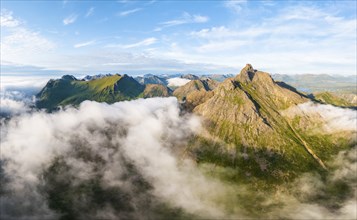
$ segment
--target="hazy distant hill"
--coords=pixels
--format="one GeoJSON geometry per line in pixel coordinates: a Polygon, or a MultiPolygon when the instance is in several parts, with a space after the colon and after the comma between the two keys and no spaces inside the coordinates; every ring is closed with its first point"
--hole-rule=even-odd
{"type": "Polygon", "coordinates": [[[158,84],[167,85],[168,83],[166,78],[158,76],[151,74],[145,74],[144,76],[140,76],[133,78],[136,80],[141,84],[145,85],[146,84],[158,84]]]}
{"type": "Polygon", "coordinates": [[[317,92],[321,92],[328,91],[333,92],[352,93],[357,94],[357,86],[356,88],[357,80],[357,76],[334,76],[326,74],[303,74],[291,75],[277,74],[273,74],[272,77],[277,81],[282,81],[291,85],[304,92],[310,93],[317,92]]]}
{"type": "Polygon", "coordinates": [[[336,106],[345,107],[357,107],[357,94],[342,94],[327,92],[317,92],[310,95],[310,96],[323,103],[332,105],[336,106]]]}

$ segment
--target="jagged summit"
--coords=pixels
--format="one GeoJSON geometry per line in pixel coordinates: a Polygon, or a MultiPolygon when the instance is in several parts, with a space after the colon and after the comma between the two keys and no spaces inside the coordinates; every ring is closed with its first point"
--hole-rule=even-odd
{"type": "MultiPolygon", "coordinates": [[[[286,150],[286,142],[290,146],[297,146],[292,151],[298,149],[303,145],[298,141],[292,141],[292,139],[298,139],[292,130],[285,118],[281,116],[280,111],[304,102],[309,100],[300,94],[279,85],[271,78],[270,74],[260,71],[254,69],[252,65],[247,64],[236,77],[227,79],[214,90],[214,95],[207,100],[195,107],[193,111],[202,116],[210,126],[210,132],[229,143],[246,146],[263,146],[269,149],[273,149],[276,151],[282,151],[286,150]],[[291,137],[286,135],[287,131],[291,137]]],[[[310,162],[313,163],[313,158],[311,158],[310,162]]]]}
{"type": "Polygon", "coordinates": [[[260,82],[265,83],[263,82],[268,83],[270,84],[274,82],[274,81],[269,73],[264,72],[254,69],[252,65],[250,64],[246,64],[246,65],[241,71],[235,78],[235,80],[236,80],[243,83],[260,82]]]}
{"type": "Polygon", "coordinates": [[[241,70],[241,74],[243,72],[247,72],[254,73],[256,71],[251,64],[246,64],[246,66],[241,70]]]}

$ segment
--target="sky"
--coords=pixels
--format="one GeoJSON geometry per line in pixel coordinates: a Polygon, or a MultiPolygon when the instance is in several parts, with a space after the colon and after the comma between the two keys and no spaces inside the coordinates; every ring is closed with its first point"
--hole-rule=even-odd
{"type": "Polygon", "coordinates": [[[1,75],[6,76],[62,75],[67,74],[80,75],[106,73],[126,73],[134,75],[152,73],[237,74],[246,63],[251,63],[254,68],[272,73],[290,74],[313,73],[317,74],[324,73],[335,75],[356,75],[356,28],[356,1],[252,1],[248,0],[234,1],[132,1],[128,0],[116,1],[9,1],[1,0],[1,75]]]}

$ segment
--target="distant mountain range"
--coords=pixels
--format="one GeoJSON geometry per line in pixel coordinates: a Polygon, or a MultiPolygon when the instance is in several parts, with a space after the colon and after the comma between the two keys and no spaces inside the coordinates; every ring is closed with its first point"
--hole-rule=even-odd
{"type": "Polygon", "coordinates": [[[356,86],[357,82],[357,75],[343,76],[334,76],[326,74],[301,74],[291,75],[277,74],[273,74],[272,77],[277,81],[282,81],[291,85],[295,87],[301,91],[308,93],[321,92],[326,92],[324,91],[343,93],[350,93],[357,94],[357,90],[356,86]]]}

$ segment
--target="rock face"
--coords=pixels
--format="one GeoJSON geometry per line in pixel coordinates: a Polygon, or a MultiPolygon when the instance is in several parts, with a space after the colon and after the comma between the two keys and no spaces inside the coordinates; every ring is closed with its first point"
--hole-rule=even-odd
{"type": "Polygon", "coordinates": [[[158,97],[168,97],[172,95],[172,91],[167,87],[161,84],[147,84],[143,93],[143,97],[145,98],[158,97]]]}
{"type": "Polygon", "coordinates": [[[210,79],[203,79],[205,80],[195,79],[197,80],[193,80],[182,86],[176,89],[173,94],[175,96],[179,99],[181,100],[186,97],[191,93],[197,91],[211,91],[217,87],[218,83],[210,79]]]}
{"type": "Polygon", "coordinates": [[[176,89],[173,93],[173,95],[177,97],[179,101],[185,101],[185,108],[190,111],[195,107],[209,99],[213,94],[212,90],[213,90],[217,87],[218,83],[216,81],[209,79],[197,79],[189,82],[183,86],[180,87],[176,89]]]}

